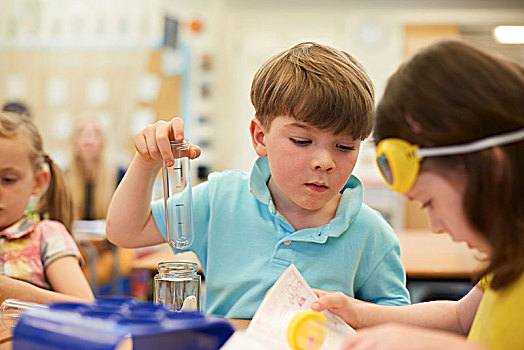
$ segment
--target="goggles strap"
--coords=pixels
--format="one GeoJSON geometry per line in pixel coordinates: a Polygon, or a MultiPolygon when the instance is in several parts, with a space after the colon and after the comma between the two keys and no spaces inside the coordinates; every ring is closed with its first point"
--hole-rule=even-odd
{"type": "Polygon", "coordinates": [[[523,140],[524,140],[524,128],[516,131],[488,137],[469,143],[465,144],[449,146],[426,148],[420,148],[413,153],[417,156],[424,157],[440,156],[463,154],[475,152],[495,146],[508,144],[523,140]]]}

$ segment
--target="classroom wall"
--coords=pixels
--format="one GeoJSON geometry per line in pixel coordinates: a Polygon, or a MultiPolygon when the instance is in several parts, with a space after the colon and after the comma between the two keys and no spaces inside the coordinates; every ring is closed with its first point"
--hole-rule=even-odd
{"type": "MultiPolygon", "coordinates": [[[[214,165],[217,170],[237,168],[249,171],[256,157],[251,142],[248,130],[249,121],[255,114],[249,98],[251,80],[258,67],[272,55],[302,41],[315,41],[346,50],[365,66],[375,85],[377,101],[382,94],[388,77],[406,57],[422,46],[444,37],[455,38],[460,37],[460,26],[485,26],[503,24],[524,24],[524,6],[499,2],[500,7],[485,1],[456,2],[442,1],[438,2],[336,1],[321,2],[314,1],[264,2],[263,6],[249,1],[225,0],[217,9],[216,80],[220,88],[216,89],[213,150],[216,161],[214,165]],[[420,26],[430,27],[428,31],[420,30],[420,26]],[[390,3],[400,4],[397,8],[390,3]]],[[[400,195],[387,190],[383,184],[374,162],[374,146],[367,141],[363,145],[355,172],[364,182],[366,188],[364,202],[381,211],[395,229],[428,227],[427,213],[416,204],[408,202],[400,195]]]]}
{"type": "MultiPolygon", "coordinates": [[[[381,95],[388,77],[406,57],[431,40],[464,35],[464,28],[484,28],[500,24],[524,24],[524,2],[512,0],[441,0],[437,1],[337,0],[268,1],[244,0],[94,0],[90,3],[67,0],[0,0],[0,96],[7,98],[16,93],[22,78],[25,82],[25,91],[49,151],[63,165],[67,167],[72,123],[84,110],[97,110],[104,116],[110,130],[117,130],[112,136],[120,164],[125,167],[133,155],[132,138],[137,129],[149,122],[178,115],[184,118],[191,141],[201,146],[204,154],[193,163],[195,169],[205,166],[208,170],[241,169],[249,171],[256,157],[248,132],[249,121],[255,114],[249,98],[251,80],[258,67],[272,55],[301,41],[315,41],[337,47],[350,53],[366,67],[375,85],[377,100],[381,95]],[[179,48],[171,49],[162,47],[165,16],[178,20],[179,48]],[[174,74],[165,74],[164,62],[180,62],[174,74]],[[108,89],[108,96],[101,102],[92,93],[108,89]],[[158,83],[158,99],[146,95],[158,83]],[[420,27],[431,30],[429,34],[418,37],[420,27]],[[66,84],[67,96],[60,95],[66,84]]],[[[385,189],[374,164],[374,146],[364,142],[355,172],[363,179],[366,187],[366,202],[382,211],[396,228],[426,226],[427,221],[415,207],[405,203],[403,197],[385,189]]]]}
{"type": "Polygon", "coordinates": [[[118,163],[125,167],[130,159],[132,139],[143,111],[144,92],[140,90],[149,73],[148,69],[150,55],[162,34],[159,0],[153,0],[146,3],[139,0],[122,0],[82,2],[63,0],[42,1],[38,0],[0,0],[0,93],[0,103],[16,100],[24,101],[30,108],[43,137],[46,149],[59,165],[65,168],[69,165],[72,132],[76,120],[90,114],[98,114],[111,132],[108,142],[118,163]]]}
{"type": "Polygon", "coordinates": [[[218,169],[235,168],[249,170],[255,157],[248,134],[248,124],[254,113],[249,100],[249,90],[252,77],[259,66],[273,54],[300,41],[317,41],[346,50],[357,58],[367,69],[375,84],[377,98],[382,94],[387,78],[404,59],[404,26],[410,24],[491,24],[524,22],[524,8],[516,9],[492,8],[415,8],[405,7],[397,8],[384,5],[380,7],[366,6],[364,2],[328,2],[326,6],[315,1],[287,2],[272,6],[249,6],[243,1],[223,1],[218,17],[217,81],[224,87],[217,89],[215,128],[217,140],[215,149],[218,169]],[[231,150],[235,150],[235,156],[231,157],[231,150]]]}

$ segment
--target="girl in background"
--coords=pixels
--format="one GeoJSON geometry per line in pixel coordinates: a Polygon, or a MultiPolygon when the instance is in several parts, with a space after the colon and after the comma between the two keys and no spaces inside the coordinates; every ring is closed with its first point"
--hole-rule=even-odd
{"type": "Polygon", "coordinates": [[[70,233],[72,222],[71,198],[63,175],[59,168],[43,150],[42,139],[36,127],[28,117],[4,112],[0,114],[0,297],[0,301],[11,298],[40,303],[59,301],[92,301],[93,294],[80,268],[81,255],[70,233]],[[31,195],[39,196],[39,201],[33,213],[26,212],[31,195]]]}
{"type": "MultiPolygon", "coordinates": [[[[67,175],[71,185],[74,208],[74,220],[105,220],[109,203],[118,183],[123,176],[125,171],[113,164],[111,154],[111,148],[107,139],[107,134],[102,120],[93,112],[88,112],[77,121],[75,126],[72,146],[73,150],[71,162],[67,175]]],[[[125,251],[117,248],[106,240],[90,241],[88,245],[82,245],[88,264],[94,265],[95,272],[90,272],[92,286],[96,295],[119,293],[126,293],[122,290],[117,290],[116,279],[125,278],[130,274],[130,262],[134,255],[133,251],[125,251]],[[114,275],[114,267],[118,265],[119,276],[114,275]]]]}
{"type": "Polygon", "coordinates": [[[374,138],[377,145],[377,163],[389,187],[420,203],[428,210],[432,231],[439,233],[447,232],[454,241],[464,242],[485,254],[487,266],[478,284],[460,301],[438,301],[398,307],[379,306],[356,301],[339,293],[318,292],[320,299],[311,306],[316,311],[327,309],[339,315],[355,328],[360,329],[357,335],[347,339],[347,349],[524,349],[524,68],[516,63],[487,53],[464,43],[451,41],[435,44],[422,51],[398,69],[389,80],[384,95],[377,108],[374,138]]]}
{"type": "Polygon", "coordinates": [[[73,152],[70,167],[68,171],[68,176],[72,188],[74,208],[74,216],[75,220],[84,220],[105,219],[110,200],[118,182],[123,175],[123,170],[119,169],[110,162],[107,147],[106,133],[100,120],[91,116],[88,118],[83,118],[78,121],[75,128],[73,140],[73,152]]]}

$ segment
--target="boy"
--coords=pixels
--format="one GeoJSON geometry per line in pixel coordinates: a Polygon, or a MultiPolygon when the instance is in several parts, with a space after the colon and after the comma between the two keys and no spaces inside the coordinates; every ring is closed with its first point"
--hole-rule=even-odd
{"type": "MultiPolygon", "coordinates": [[[[199,258],[206,280],[205,313],[228,318],[251,318],[268,290],[290,264],[294,263],[312,287],[341,292],[360,299],[386,305],[409,304],[409,296],[405,286],[405,274],[399,258],[398,240],[390,227],[380,215],[362,203],[363,187],[359,179],[350,175],[357,160],[360,144],[371,132],[374,97],[372,83],[362,67],[347,53],[313,43],[301,43],[272,58],[258,70],[253,81],[250,97],[257,113],[250,125],[251,138],[258,157],[250,174],[235,170],[211,174],[208,181],[193,188],[194,224],[194,242],[190,248],[199,258]]],[[[154,180],[163,160],[169,167],[173,162],[168,139],[182,140],[184,136],[182,119],[176,118],[169,123],[160,121],[141,130],[135,137],[136,155],[112,200],[107,219],[107,236],[113,243],[130,248],[163,243],[166,235],[163,201],[149,203],[154,180]]],[[[200,148],[191,146],[192,158],[199,157],[200,148]]]]}

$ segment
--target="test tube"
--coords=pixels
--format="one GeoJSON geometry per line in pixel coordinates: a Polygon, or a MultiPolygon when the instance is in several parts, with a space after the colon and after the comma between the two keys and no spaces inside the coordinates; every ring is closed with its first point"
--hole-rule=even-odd
{"type": "Polygon", "coordinates": [[[14,327],[20,315],[25,311],[29,309],[44,309],[48,306],[44,305],[31,302],[22,301],[15,299],[7,299],[0,305],[3,326],[10,331],[14,327]]]}
{"type": "Polygon", "coordinates": [[[181,250],[187,249],[192,243],[193,239],[192,198],[191,171],[190,172],[189,149],[190,144],[188,140],[184,140],[180,142],[171,141],[171,147],[174,158],[174,164],[168,168],[164,163],[162,170],[163,176],[163,188],[167,235],[168,242],[174,249],[181,250]]]}

